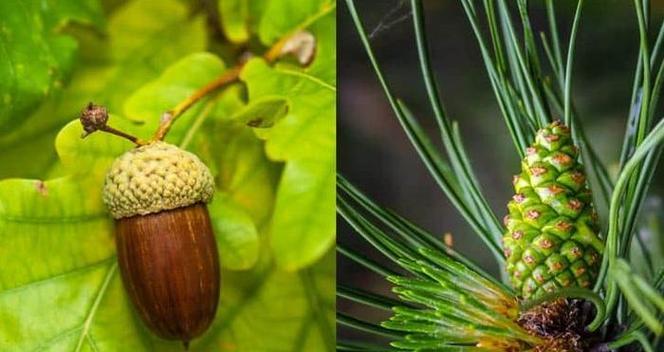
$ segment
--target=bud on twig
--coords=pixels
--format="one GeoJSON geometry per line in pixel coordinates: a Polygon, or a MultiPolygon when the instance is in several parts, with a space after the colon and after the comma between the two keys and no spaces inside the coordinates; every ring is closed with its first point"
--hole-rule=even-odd
{"type": "Polygon", "coordinates": [[[119,130],[113,128],[107,125],[109,116],[106,107],[99,105],[95,105],[91,101],[81,113],[80,120],[84,130],[80,138],[84,138],[96,131],[99,130],[119,136],[128,140],[139,146],[147,144],[148,143],[136,137],[119,130]]]}
{"type": "Polygon", "coordinates": [[[103,106],[93,104],[91,101],[81,113],[80,120],[84,130],[82,137],[83,138],[92,133],[105,127],[108,120],[108,114],[107,109],[103,106]]]}
{"type": "Polygon", "coordinates": [[[314,36],[310,32],[304,31],[300,31],[288,38],[281,48],[280,56],[284,56],[288,54],[291,54],[296,57],[299,63],[304,66],[309,65],[315,56],[316,46],[316,41],[314,36]]]}

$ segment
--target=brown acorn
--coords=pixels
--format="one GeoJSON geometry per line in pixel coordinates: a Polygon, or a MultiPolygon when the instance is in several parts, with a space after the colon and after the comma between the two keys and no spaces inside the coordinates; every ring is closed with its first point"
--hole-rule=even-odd
{"type": "Polygon", "coordinates": [[[207,167],[194,155],[169,144],[158,141],[133,149],[116,159],[106,177],[104,188],[104,200],[111,214],[116,220],[116,244],[119,264],[124,285],[137,311],[144,322],[156,335],[166,339],[183,341],[186,345],[208,329],[214,319],[219,298],[220,284],[220,272],[217,248],[206,204],[211,198],[214,191],[214,181],[207,167]]]}

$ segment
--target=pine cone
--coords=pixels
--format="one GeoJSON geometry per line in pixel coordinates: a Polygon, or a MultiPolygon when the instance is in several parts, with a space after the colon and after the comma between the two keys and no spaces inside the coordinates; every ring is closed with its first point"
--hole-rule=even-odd
{"type": "Polygon", "coordinates": [[[582,166],[578,161],[578,148],[573,145],[569,129],[560,122],[556,121],[537,132],[535,143],[527,149],[527,155],[523,161],[521,174],[514,177],[514,188],[516,193],[508,204],[509,213],[505,218],[506,232],[503,238],[504,250],[507,260],[507,269],[513,286],[525,299],[566,287],[590,287],[596,279],[601,261],[603,243],[599,236],[596,212],[593,207],[591,193],[586,184],[586,177],[582,166]]]}

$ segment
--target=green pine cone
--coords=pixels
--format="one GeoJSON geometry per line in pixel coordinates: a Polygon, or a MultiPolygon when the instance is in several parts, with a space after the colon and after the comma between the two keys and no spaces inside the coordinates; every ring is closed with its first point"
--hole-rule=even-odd
{"type": "Polygon", "coordinates": [[[506,232],[503,237],[504,250],[507,261],[507,269],[513,286],[525,299],[566,287],[591,287],[595,282],[601,262],[603,242],[599,235],[599,229],[590,191],[586,184],[586,177],[578,158],[578,148],[573,144],[569,129],[562,122],[557,121],[537,131],[535,143],[529,148],[523,161],[521,174],[514,177],[514,188],[516,193],[508,204],[509,213],[505,218],[506,232]]]}

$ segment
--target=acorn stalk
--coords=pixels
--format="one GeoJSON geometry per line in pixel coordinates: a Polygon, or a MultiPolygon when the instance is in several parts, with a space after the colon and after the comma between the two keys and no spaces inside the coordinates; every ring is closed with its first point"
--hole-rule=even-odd
{"type": "Polygon", "coordinates": [[[165,339],[180,340],[187,346],[190,341],[204,333],[212,323],[216,312],[220,289],[220,272],[217,248],[206,204],[212,197],[214,190],[214,181],[207,167],[194,155],[165,142],[155,141],[132,150],[116,159],[106,177],[104,188],[104,200],[111,214],[116,220],[116,244],[119,264],[124,285],[141,319],[155,334],[165,339]]]}

